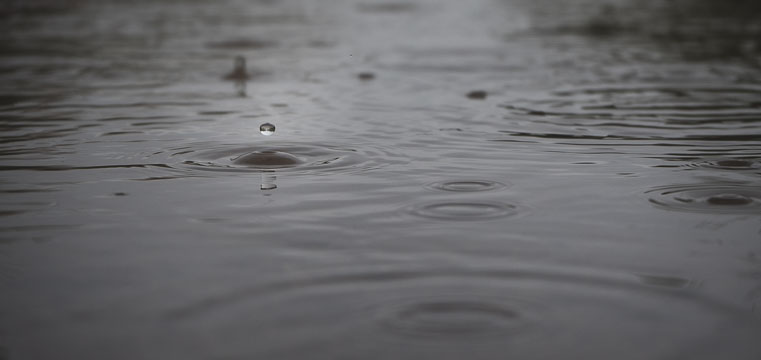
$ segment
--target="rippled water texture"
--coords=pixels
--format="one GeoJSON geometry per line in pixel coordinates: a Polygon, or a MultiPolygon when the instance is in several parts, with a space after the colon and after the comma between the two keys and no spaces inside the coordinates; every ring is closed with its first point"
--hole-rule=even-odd
{"type": "Polygon", "coordinates": [[[761,359],[761,197],[761,7],[756,1],[658,0],[414,0],[94,1],[10,0],[0,4],[0,54],[0,359],[659,359],[761,359]]]}

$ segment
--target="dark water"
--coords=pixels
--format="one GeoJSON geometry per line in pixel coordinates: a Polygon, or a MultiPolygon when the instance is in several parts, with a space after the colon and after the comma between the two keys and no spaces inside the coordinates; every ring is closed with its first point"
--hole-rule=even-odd
{"type": "Polygon", "coordinates": [[[761,13],[756,1],[551,1],[547,0],[411,1],[42,1],[4,1],[0,7],[4,37],[0,55],[0,359],[761,359],[761,13]],[[273,124],[275,133],[262,136],[260,125],[273,124]]]}

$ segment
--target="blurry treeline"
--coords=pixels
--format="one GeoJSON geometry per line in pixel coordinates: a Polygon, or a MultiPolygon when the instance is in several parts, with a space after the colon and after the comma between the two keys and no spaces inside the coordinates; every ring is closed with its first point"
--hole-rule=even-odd
{"type": "Polygon", "coordinates": [[[537,28],[539,32],[558,34],[574,34],[597,38],[635,37],[671,48],[682,54],[686,60],[699,61],[703,60],[732,59],[746,60],[757,66],[761,65],[761,0],[572,0],[568,2],[561,2],[553,0],[536,0],[540,5],[532,5],[545,9],[540,13],[537,28]],[[554,7],[559,9],[554,11],[546,9],[554,7]]]}

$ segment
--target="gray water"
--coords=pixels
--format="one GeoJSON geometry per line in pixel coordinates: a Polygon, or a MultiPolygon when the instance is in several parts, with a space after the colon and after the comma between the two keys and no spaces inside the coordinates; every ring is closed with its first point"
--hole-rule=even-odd
{"type": "Polygon", "coordinates": [[[761,359],[761,8],[755,1],[428,0],[391,2],[335,0],[185,1],[3,1],[0,63],[0,359],[761,359]],[[276,127],[269,137],[259,132],[266,122],[276,127]]]}

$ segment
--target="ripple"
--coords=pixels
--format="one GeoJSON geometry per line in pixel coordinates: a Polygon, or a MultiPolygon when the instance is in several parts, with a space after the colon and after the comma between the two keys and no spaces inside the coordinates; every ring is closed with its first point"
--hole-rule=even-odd
{"type": "Polygon", "coordinates": [[[374,13],[405,13],[414,11],[416,8],[415,4],[403,2],[385,2],[383,3],[361,3],[357,5],[357,9],[361,12],[374,13]]]}
{"type": "Polygon", "coordinates": [[[523,312],[527,306],[513,300],[516,304],[506,305],[507,300],[496,298],[491,299],[487,298],[476,299],[460,294],[442,294],[441,296],[428,299],[409,299],[387,307],[382,308],[378,315],[378,322],[389,331],[398,333],[404,336],[423,337],[481,337],[489,335],[516,333],[528,325],[526,322],[527,318],[523,312]]]}
{"type": "Polygon", "coordinates": [[[431,189],[458,192],[474,192],[487,191],[499,189],[506,187],[507,185],[498,182],[487,180],[452,180],[448,181],[444,181],[436,182],[426,185],[426,187],[431,189]]]}
{"type": "Polygon", "coordinates": [[[740,171],[745,170],[756,170],[761,169],[761,163],[756,162],[756,161],[740,159],[722,159],[724,160],[709,161],[686,165],[689,167],[697,167],[717,169],[726,170],[736,170],[740,171]]]}
{"type": "MultiPolygon", "coordinates": [[[[171,156],[183,158],[182,164],[194,170],[255,172],[268,171],[302,171],[306,172],[329,171],[361,171],[373,169],[392,163],[404,162],[401,156],[378,148],[367,147],[360,149],[335,145],[296,143],[281,143],[256,146],[233,146],[215,145],[212,149],[198,151],[190,149],[186,146],[176,149],[171,156]]],[[[201,144],[197,147],[206,147],[201,144]]]]}
{"type": "Polygon", "coordinates": [[[541,95],[534,99],[514,101],[503,106],[515,116],[529,117],[536,127],[543,128],[543,132],[528,132],[516,129],[502,131],[523,136],[596,139],[638,140],[723,141],[753,141],[757,140],[747,134],[761,130],[761,109],[757,100],[761,89],[756,87],[720,86],[694,86],[639,85],[635,86],[608,86],[572,88],[541,95]]]}
{"type": "MultiPolygon", "coordinates": [[[[638,274],[610,273],[569,268],[529,267],[516,264],[509,267],[419,267],[409,266],[346,268],[296,274],[290,273],[198,299],[166,313],[168,319],[178,324],[199,322],[211,334],[226,334],[218,338],[219,346],[241,346],[259,354],[286,354],[340,339],[347,344],[345,358],[362,358],[376,350],[389,350],[388,341],[405,344],[399,355],[406,359],[410,354],[461,358],[447,352],[456,349],[471,349],[475,344],[500,358],[556,358],[560,356],[548,356],[546,344],[553,344],[552,353],[577,358],[598,358],[602,354],[617,354],[622,343],[649,343],[654,339],[664,338],[666,346],[638,347],[636,358],[665,358],[691,348],[695,343],[714,337],[717,326],[721,327],[728,342],[711,342],[720,348],[709,352],[731,351],[741,359],[754,359],[761,351],[761,346],[750,340],[757,336],[759,326],[747,317],[747,310],[717,301],[688,285],[690,280],[659,276],[655,280],[638,274]],[[278,340],[250,342],[250,338],[278,340]]],[[[384,353],[390,358],[396,358],[393,353],[384,353]]]]}
{"type": "Polygon", "coordinates": [[[757,214],[761,208],[761,191],[758,186],[726,185],[677,185],[660,187],[647,191],[649,201],[659,207],[671,210],[698,212],[727,213],[744,213],[757,214]]]}
{"type": "Polygon", "coordinates": [[[405,211],[413,215],[430,219],[462,221],[471,221],[486,220],[518,215],[522,210],[516,205],[494,201],[439,201],[413,205],[405,208],[405,211]]]}
{"type": "Polygon", "coordinates": [[[220,41],[209,42],[206,44],[207,48],[215,49],[232,50],[253,50],[269,48],[276,46],[276,44],[274,41],[258,39],[244,39],[231,39],[220,41]]]}
{"type": "MultiPolygon", "coordinates": [[[[487,47],[473,46],[436,46],[431,47],[401,48],[395,52],[384,55],[378,58],[380,67],[403,72],[447,74],[478,74],[498,72],[505,73],[514,73],[525,70],[525,64],[506,60],[513,59],[506,50],[487,47]]],[[[484,90],[475,90],[475,99],[485,99],[489,94],[484,90]]]]}

